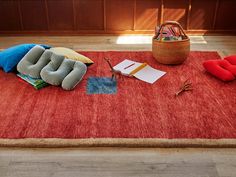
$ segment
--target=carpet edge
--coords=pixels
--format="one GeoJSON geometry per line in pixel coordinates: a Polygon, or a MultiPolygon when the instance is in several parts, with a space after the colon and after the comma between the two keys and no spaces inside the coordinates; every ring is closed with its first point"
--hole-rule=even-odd
{"type": "Polygon", "coordinates": [[[37,139],[39,138],[27,138],[25,139],[0,139],[0,147],[12,147],[35,148],[56,148],[79,147],[120,147],[143,148],[199,148],[236,148],[236,139],[169,139],[147,138],[140,139],[134,138],[104,138],[72,139],[48,138],[37,139]]]}

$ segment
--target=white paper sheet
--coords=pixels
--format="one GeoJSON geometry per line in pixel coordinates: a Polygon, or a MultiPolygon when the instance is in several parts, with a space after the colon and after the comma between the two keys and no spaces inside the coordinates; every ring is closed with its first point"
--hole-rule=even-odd
{"type": "MultiPolygon", "coordinates": [[[[164,75],[166,74],[166,72],[155,69],[148,65],[146,66],[133,75],[135,77],[141,80],[152,84],[164,75]]],[[[131,60],[125,59],[125,60],[113,67],[116,71],[120,71],[123,75],[128,75],[134,70],[143,64],[143,63],[136,62],[131,60]]]]}
{"type": "Polygon", "coordinates": [[[131,72],[132,71],[141,65],[143,64],[138,62],[137,62],[126,59],[125,60],[113,67],[116,71],[120,71],[121,73],[125,75],[129,75],[131,72]],[[131,65],[133,66],[130,66],[131,65]]]}
{"type": "Polygon", "coordinates": [[[148,65],[146,66],[141,70],[134,74],[135,77],[141,80],[152,84],[159,79],[164,75],[166,74],[166,72],[158,70],[153,68],[148,65]]]}

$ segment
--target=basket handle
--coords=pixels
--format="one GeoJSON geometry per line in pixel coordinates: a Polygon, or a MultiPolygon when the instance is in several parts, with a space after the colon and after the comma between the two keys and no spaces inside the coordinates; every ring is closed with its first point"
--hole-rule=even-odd
{"type": "Polygon", "coordinates": [[[180,34],[182,33],[187,39],[188,37],[184,31],[184,30],[180,24],[181,23],[179,23],[175,21],[166,21],[162,24],[161,25],[156,35],[157,36],[161,35],[160,36],[159,40],[163,39],[162,38],[163,30],[165,26],[170,25],[177,27],[179,28],[177,29],[179,29],[181,33],[180,34]]]}

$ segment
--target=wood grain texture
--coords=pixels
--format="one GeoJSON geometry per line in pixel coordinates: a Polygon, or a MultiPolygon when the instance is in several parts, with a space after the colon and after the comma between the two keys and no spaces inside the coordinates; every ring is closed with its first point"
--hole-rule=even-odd
{"type": "Polygon", "coordinates": [[[127,1],[119,0],[107,0],[106,3],[106,20],[107,30],[132,30],[134,21],[133,23],[134,5],[133,7],[134,2],[133,1],[135,0],[125,0],[127,1]]]}
{"type": "Polygon", "coordinates": [[[219,3],[219,7],[217,15],[216,24],[216,29],[223,29],[227,30],[236,29],[236,22],[235,24],[236,18],[236,1],[232,0],[220,0],[219,3]]]}
{"type": "Polygon", "coordinates": [[[158,25],[165,20],[176,20],[180,22],[188,32],[200,34],[209,33],[232,34],[236,33],[235,23],[231,24],[231,20],[236,19],[234,11],[236,6],[234,0],[211,0],[207,1],[203,0],[178,0],[177,4],[175,0],[88,0],[5,0],[0,0],[0,20],[4,22],[0,24],[0,34],[11,34],[15,35],[24,34],[37,35],[41,34],[46,35],[63,35],[68,34],[72,35],[85,34],[153,34],[155,25],[158,25]],[[191,1],[191,13],[189,10],[189,4],[191,1]]]}
{"type": "MultiPolygon", "coordinates": [[[[147,36],[46,36],[36,37],[32,36],[10,37],[0,37],[0,50],[17,44],[24,43],[37,43],[46,44],[54,46],[63,46],[71,48],[75,50],[82,51],[99,51],[101,50],[106,51],[117,50],[128,51],[132,50],[139,51],[151,51],[152,36],[151,35],[147,36]]],[[[236,53],[236,36],[190,36],[191,48],[192,51],[217,51],[223,57],[227,55],[232,55],[236,53]]]]}
{"type": "Polygon", "coordinates": [[[140,149],[98,148],[96,149],[0,149],[0,176],[14,177],[18,176],[31,177],[44,177],[53,176],[62,177],[66,176],[75,177],[79,176],[90,177],[96,176],[101,177],[109,177],[107,176],[117,177],[121,176],[126,177],[142,176],[149,177],[230,177],[235,177],[236,173],[235,165],[236,163],[236,149],[220,149],[216,150],[212,149],[140,149]]]}
{"type": "Polygon", "coordinates": [[[23,0],[25,1],[20,1],[20,6],[22,14],[23,28],[26,31],[33,30],[31,31],[39,30],[37,31],[44,30],[48,30],[47,21],[45,3],[44,5],[44,0],[36,0],[38,1],[30,0],[23,0]]]}
{"type": "Polygon", "coordinates": [[[76,14],[77,24],[77,29],[85,30],[89,29],[90,30],[103,30],[104,28],[104,16],[103,18],[104,12],[103,0],[94,0],[90,1],[86,0],[78,0],[80,1],[75,1],[76,14]]]}
{"type": "Polygon", "coordinates": [[[175,0],[164,0],[163,3],[164,3],[163,20],[163,21],[167,21],[171,20],[172,21],[176,21],[180,23],[185,30],[187,26],[187,16],[188,4],[188,0],[178,0],[178,2],[177,4],[175,0]]]}
{"type": "Polygon", "coordinates": [[[214,9],[217,0],[211,0],[205,1],[193,0],[191,1],[192,5],[190,16],[189,22],[190,20],[189,28],[192,29],[213,29],[214,10],[214,9]]]}
{"type": "Polygon", "coordinates": [[[62,1],[48,0],[47,3],[49,19],[49,30],[73,30],[74,28],[73,10],[73,2],[72,0],[62,1]]]}
{"type": "Polygon", "coordinates": [[[135,30],[151,30],[155,29],[155,28],[158,23],[160,17],[159,16],[159,12],[161,7],[161,3],[160,0],[148,0],[150,1],[142,0],[136,0],[136,16],[135,23],[136,21],[135,30]]]}
{"type": "Polygon", "coordinates": [[[13,0],[11,1],[0,1],[0,31],[9,30],[21,30],[20,18],[18,6],[18,2],[13,0]]]}

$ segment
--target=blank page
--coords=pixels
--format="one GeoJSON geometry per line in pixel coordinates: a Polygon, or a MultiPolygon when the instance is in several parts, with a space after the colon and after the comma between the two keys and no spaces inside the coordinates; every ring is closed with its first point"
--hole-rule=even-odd
{"type": "Polygon", "coordinates": [[[138,62],[137,62],[126,59],[112,68],[114,68],[114,70],[119,71],[123,74],[125,75],[129,75],[132,71],[141,65],[143,64],[138,62]],[[130,66],[131,65],[133,66],[130,66]]]}
{"type": "Polygon", "coordinates": [[[166,74],[166,72],[158,70],[153,68],[148,65],[141,70],[134,74],[135,77],[141,80],[152,84],[164,75],[166,74]]]}

